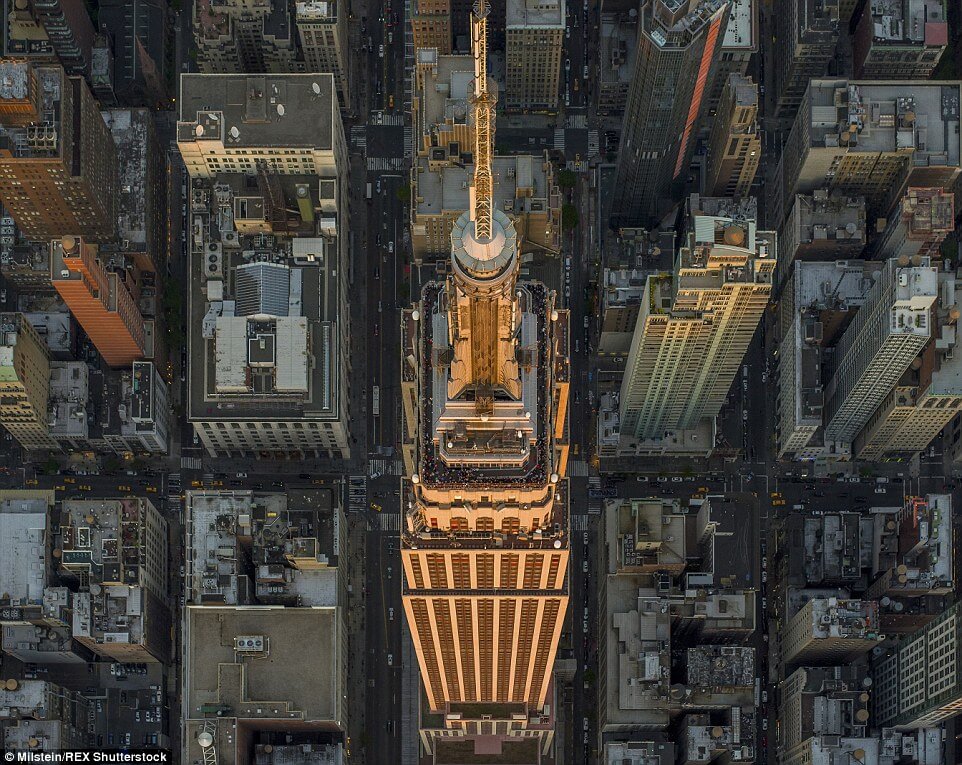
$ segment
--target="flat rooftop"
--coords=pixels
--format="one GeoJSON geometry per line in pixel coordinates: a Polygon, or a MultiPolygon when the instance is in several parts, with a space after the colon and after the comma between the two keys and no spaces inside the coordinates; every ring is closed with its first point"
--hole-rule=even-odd
{"type": "MultiPolygon", "coordinates": [[[[149,139],[153,135],[151,126],[152,114],[146,109],[110,109],[101,113],[112,135],[118,154],[118,179],[119,193],[117,197],[118,237],[141,246],[147,246],[148,217],[156,212],[148,208],[148,197],[145,186],[150,176],[148,168],[152,160],[151,153],[160,148],[149,139]]],[[[160,262],[165,258],[159,253],[148,253],[160,262]]]]}
{"type": "Polygon", "coordinates": [[[754,50],[757,46],[757,34],[755,10],[755,4],[757,0],[734,0],[728,19],[725,35],[723,39],[722,50],[736,50],[747,51],[754,50]]]}
{"type": "Polygon", "coordinates": [[[33,491],[2,491],[0,495],[0,581],[3,593],[9,596],[12,601],[41,602],[47,581],[47,551],[48,509],[54,501],[53,492],[33,491]]]}
{"type": "Polygon", "coordinates": [[[218,141],[233,151],[250,147],[310,147],[320,150],[331,150],[333,146],[333,127],[337,116],[338,104],[332,73],[313,73],[309,74],[266,74],[262,75],[226,74],[181,74],[180,107],[177,135],[179,141],[218,141]]]}
{"type": "Polygon", "coordinates": [[[793,275],[795,308],[801,310],[812,308],[821,308],[842,311],[859,307],[865,303],[875,282],[873,274],[881,268],[881,264],[869,261],[843,260],[828,262],[796,261],[793,275]]]}
{"type": "Polygon", "coordinates": [[[238,608],[207,606],[187,606],[184,652],[187,716],[192,719],[217,717],[216,709],[222,705],[229,707],[229,716],[249,720],[315,723],[333,721],[340,708],[336,696],[343,691],[336,683],[339,643],[336,637],[336,608],[293,608],[254,606],[238,608]],[[246,641],[256,641],[253,647],[246,641]]]}
{"type": "MultiPolygon", "coordinates": [[[[528,210],[517,207],[516,202],[520,190],[531,190],[523,195],[529,208],[535,200],[543,200],[544,207],[542,211],[546,212],[550,203],[547,177],[541,157],[529,155],[494,156],[492,164],[494,206],[511,216],[528,210]]],[[[445,213],[458,215],[469,207],[470,183],[473,172],[473,165],[461,167],[452,165],[443,166],[440,171],[430,171],[428,158],[420,158],[417,169],[417,202],[416,215],[440,215],[445,213]]]]}
{"type": "Polygon", "coordinates": [[[506,24],[508,29],[515,28],[530,28],[535,27],[556,28],[565,26],[565,0],[507,0],[506,7],[506,24]]]}
{"type": "MultiPolygon", "coordinates": [[[[316,233],[313,227],[325,225],[325,213],[317,214],[306,232],[298,231],[272,235],[241,233],[233,227],[241,212],[259,225],[267,225],[265,213],[249,211],[268,196],[255,186],[249,189],[232,176],[232,183],[221,177],[215,184],[192,182],[190,330],[190,354],[189,415],[192,420],[287,420],[305,418],[321,421],[339,419],[342,403],[339,343],[343,342],[342,315],[338,297],[338,219],[330,218],[335,228],[316,233]]],[[[322,204],[322,182],[312,176],[285,176],[277,179],[285,199],[293,199],[295,186],[307,192],[315,204],[322,204]]]]}
{"type": "Polygon", "coordinates": [[[960,83],[920,81],[883,82],[813,79],[808,86],[811,94],[810,130],[812,147],[845,148],[850,152],[881,152],[912,151],[913,166],[959,166],[962,141],[958,131],[960,118],[960,83]]]}
{"type": "Polygon", "coordinates": [[[6,100],[21,101],[29,97],[29,80],[31,68],[36,77],[39,90],[39,114],[37,120],[27,125],[6,125],[0,115],[0,145],[11,152],[13,159],[54,158],[61,156],[63,145],[61,141],[63,134],[61,123],[63,91],[68,85],[62,69],[55,65],[38,65],[16,60],[0,60],[0,106],[6,100]]]}
{"type": "Polygon", "coordinates": [[[943,46],[947,43],[947,29],[945,0],[870,0],[869,11],[871,15],[872,37],[876,43],[889,44],[905,44],[943,46]]]}

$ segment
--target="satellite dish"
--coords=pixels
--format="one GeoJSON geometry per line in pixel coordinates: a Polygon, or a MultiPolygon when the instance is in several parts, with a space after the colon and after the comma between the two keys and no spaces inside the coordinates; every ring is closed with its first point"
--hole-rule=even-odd
{"type": "Polygon", "coordinates": [[[204,128],[203,125],[199,124],[195,126],[194,130],[195,136],[199,137],[203,136],[204,132],[204,128]]]}
{"type": "Polygon", "coordinates": [[[320,95],[321,91],[321,88],[319,84],[320,83],[314,82],[312,84],[312,90],[315,95],[320,95]]]}
{"type": "Polygon", "coordinates": [[[285,112],[285,109],[284,105],[279,103],[278,105],[277,103],[276,109],[278,116],[284,116],[285,112]]]}
{"type": "Polygon", "coordinates": [[[236,126],[232,126],[229,132],[231,137],[235,139],[239,138],[240,133],[238,128],[236,126]]]}
{"type": "Polygon", "coordinates": [[[211,747],[213,744],[213,738],[212,734],[208,731],[204,730],[199,733],[197,737],[197,741],[200,746],[205,749],[211,747]]]}

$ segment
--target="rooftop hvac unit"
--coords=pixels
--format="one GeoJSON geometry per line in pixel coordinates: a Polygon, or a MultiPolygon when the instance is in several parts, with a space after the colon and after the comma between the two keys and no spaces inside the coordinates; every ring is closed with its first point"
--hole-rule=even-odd
{"type": "Polygon", "coordinates": [[[239,636],[234,638],[234,650],[241,652],[264,652],[265,640],[264,636],[239,636]]]}

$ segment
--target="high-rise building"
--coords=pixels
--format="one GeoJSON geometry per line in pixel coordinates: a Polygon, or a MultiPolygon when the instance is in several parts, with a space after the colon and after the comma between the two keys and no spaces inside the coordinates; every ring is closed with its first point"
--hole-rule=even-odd
{"type": "Polygon", "coordinates": [[[761,156],[761,141],[757,126],[758,103],[758,88],[751,79],[732,73],[722,94],[710,134],[707,173],[705,187],[707,196],[741,198],[747,194],[754,180],[761,156]]]}
{"type": "Polygon", "coordinates": [[[350,370],[348,300],[348,156],[332,73],[251,76],[239,75],[184,75],[177,140],[192,178],[191,203],[194,226],[189,246],[195,288],[190,292],[192,369],[214,371],[191,377],[189,418],[209,454],[334,455],[349,455],[349,382],[350,370]],[[245,251],[256,252],[258,260],[249,262],[239,255],[245,251]]]}
{"type": "Polygon", "coordinates": [[[405,486],[401,551],[403,571],[402,599],[419,665],[428,709],[441,723],[424,722],[422,732],[441,760],[452,736],[469,740],[494,730],[510,747],[534,736],[542,753],[552,746],[553,718],[547,701],[568,599],[567,576],[569,545],[565,471],[568,376],[568,313],[555,305],[555,294],[539,283],[519,281],[520,264],[517,232],[510,217],[493,204],[492,159],[494,100],[487,87],[487,8],[482,0],[471,20],[477,76],[474,81],[475,167],[468,208],[455,223],[451,235],[451,277],[425,285],[416,308],[402,315],[402,399],[408,438],[403,448],[409,479],[405,486]]]}
{"type": "Polygon", "coordinates": [[[730,0],[689,0],[685,2],[651,0],[641,5],[635,65],[629,89],[610,215],[611,224],[616,228],[657,223],[682,194],[701,119],[706,110],[707,96],[713,85],[722,41],[731,5],[730,0]]]}
{"type": "Polygon", "coordinates": [[[925,726],[933,726],[958,714],[962,708],[962,604],[955,603],[935,619],[913,634],[902,639],[894,649],[887,651],[873,661],[874,691],[874,724],[884,727],[894,727],[904,730],[925,726]]]}
{"type": "Polygon", "coordinates": [[[414,0],[411,4],[411,24],[414,46],[416,51],[434,49],[441,55],[448,55],[452,53],[453,47],[452,15],[451,0],[414,0]]]}
{"type": "Polygon", "coordinates": [[[777,0],[773,9],[774,23],[774,34],[778,42],[774,50],[775,72],[775,117],[791,119],[796,113],[803,98],[810,79],[826,76],[828,64],[834,56],[839,37],[839,0],[777,0]]]}
{"type": "Polygon", "coordinates": [[[6,6],[4,11],[7,15],[4,26],[5,36],[3,53],[7,56],[47,62],[59,62],[70,75],[90,74],[91,48],[96,33],[85,3],[81,0],[15,0],[6,6]]]}
{"type": "Polygon", "coordinates": [[[66,77],[61,67],[40,65],[4,59],[0,64],[0,199],[26,236],[32,239],[47,240],[72,232],[94,241],[106,240],[114,235],[116,224],[117,157],[112,137],[84,80],[79,77],[66,77]]]}
{"type": "Polygon", "coordinates": [[[595,84],[597,91],[597,105],[600,115],[618,116],[624,113],[629,87],[635,64],[637,29],[637,9],[631,9],[622,13],[605,12],[601,16],[597,80],[595,84]]]}
{"type": "Polygon", "coordinates": [[[665,440],[671,434],[697,427],[702,421],[714,419],[722,406],[770,296],[775,266],[775,235],[771,232],[758,232],[754,220],[754,198],[737,208],[725,200],[700,199],[692,196],[688,228],[676,256],[673,274],[648,276],[620,393],[621,450],[632,453],[649,440],[665,440]]]}
{"type": "Polygon", "coordinates": [[[948,29],[945,0],[869,0],[862,5],[862,12],[853,36],[855,75],[858,79],[875,80],[914,79],[924,80],[931,76],[947,46],[948,40],[948,29]]]}
{"type": "Polygon", "coordinates": [[[148,499],[129,497],[117,500],[95,499],[62,501],[57,544],[60,551],[59,564],[61,576],[77,585],[73,618],[73,637],[96,654],[116,661],[129,662],[165,661],[169,657],[171,617],[167,603],[169,580],[168,557],[168,523],[148,499]]]}
{"type": "Polygon", "coordinates": [[[349,80],[350,82],[348,30],[348,13],[346,4],[340,0],[309,0],[297,3],[295,7],[295,22],[307,72],[327,72],[333,74],[342,107],[349,110],[351,106],[349,80]]]}
{"type": "MultiPolygon", "coordinates": [[[[237,763],[254,763],[248,752],[257,751],[256,763],[284,763],[285,758],[267,759],[278,734],[336,734],[340,740],[347,728],[348,684],[347,572],[343,562],[347,526],[339,501],[341,486],[327,488],[292,489],[284,493],[265,493],[246,490],[190,491],[186,495],[185,596],[183,643],[185,710],[181,762],[202,762],[216,756],[237,763]],[[210,640],[212,628],[223,638],[210,640]]],[[[344,758],[343,746],[310,748],[305,737],[294,758],[322,765],[340,765],[344,758]]]]}
{"type": "Polygon", "coordinates": [[[778,358],[778,407],[776,411],[777,434],[776,440],[779,458],[791,453],[796,460],[811,460],[822,454],[824,444],[817,436],[823,425],[823,413],[825,405],[825,370],[828,365],[828,351],[835,343],[858,307],[864,305],[870,295],[876,263],[858,260],[823,262],[797,261],[781,294],[782,342],[778,358]]]}
{"type": "Polygon", "coordinates": [[[778,265],[775,285],[778,290],[789,277],[796,261],[829,261],[860,257],[865,246],[867,229],[865,199],[823,189],[817,189],[810,194],[797,195],[778,233],[778,265]]]}
{"type": "Polygon", "coordinates": [[[938,256],[941,243],[954,228],[955,211],[954,194],[938,188],[909,188],[891,217],[882,235],[876,243],[876,250],[883,258],[914,258],[918,256],[938,256]]]}
{"type": "Polygon", "coordinates": [[[837,663],[851,660],[868,652],[884,638],[880,631],[878,602],[835,598],[826,598],[812,598],[789,620],[780,636],[782,665],[789,665],[803,663],[837,663]]]}
{"type": "Polygon", "coordinates": [[[707,106],[709,113],[714,113],[718,108],[722,94],[732,74],[746,76],[751,58],[759,50],[759,3],[755,0],[733,0],[731,9],[726,25],[716,72],[707,99],[707,106]]]}
{"type": "Polygon", "coordinates": [[[50,357],[46,344],[23,314],[0,314],[0,334],[3,340],[0,349],[0,423],[26,450],[47,449],[56,449],[58,444],[48,435],[47,418],[50,378],[50,357]]]}
{"type": "Polygon", "coordinates": [[[825,390],[825,441],[843,444],[851,443],[909,366],[933,336],[931,310],[938,296],[938,273],[925,257],[919,266],[902,267],[896,259],[887,260],[867,301],[840,339],[835,350],[834,372],[825,390]]]}
{"type": "Polygon", "coordinates": [[[51,242],[51,280],[55,288],[107,364],[112,367],[128,366],[150,354],[148,329],[136,303],[127,286],[124,275],[113,270],[108,271],[98,255],[98,247],[70,234],[51,242]]]}
{"type": "Polygon", "coordinates": [[[865,197],[869,220],[887,216],[907,186],[952,189],[959,175],[962,138],[954,129],[959,120],[959,104],[962,99],[962,83],[955,81],[930,82],[924,81],[882,82],[819,79],[811,80],[782,153],[776,173],[776,183],[780,185],[771,196],[770,219],[779,226],[796,194],[805,194],[821,189],[865,197]]]}
{"type": "Polygon", "coordinates": [[[117,147],[118,167],[117,220],[117,246],[122,253],[129,255],[140,271],[159,273],[166,272],[168,242],[167,235],[167,195],[168,185],[164,154],[157,136],[152,112],[144,108],[105,110],[102,114],[117,147]]]}
{"type": "Polygon", "coordinates": [[[287,75],[208,75],[186,74],[181,77],[180,116],[177,126],[177,143],[191,178],[212,178],[220,174],[241,173],[253,176],[262,165],[276,175],[315,175],[320,177],[346,179],[347,150],[332,73],[287,75]]]}
{"type": "Polygon", "coordinates": [[[284,0],[235,0],[229,3],[222,3],[215,0],[198,0],[193,6],[193,31],[198,53],[197,64],[202,73],[247,73],[252,74],[275,73],[290,73],[303,70],[298,55],[292,5],[284,0]]]}
{"type": "Polygon", "coordinates": [[[506,108],[524,110],[554,110],[558,105],[566,15],[565,0],[507,0],[506,12],[505,89],[504,101],[506,108]]]}

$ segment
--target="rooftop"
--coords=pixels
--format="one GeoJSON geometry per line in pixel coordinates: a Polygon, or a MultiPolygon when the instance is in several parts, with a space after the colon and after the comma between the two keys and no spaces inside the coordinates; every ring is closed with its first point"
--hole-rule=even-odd
{"type": "Polygon", "coordinates": [[[42,601],[44,589],[47,585],[49,552],[48,527],[48,510],[53,506],[54,496],[52,491],[2,491],[0,495],[0,581],[4,594],[9,596],[10,604],[21,603],[38,603],[42,601]]]}
{"type": "Polygon", "coordinates": [[[954,229],[955,211],[954,194],[939,187],[929,188],[916,188],[908,189],[901,202],[900,209],[902,219],[909,228],[909,239],[929,238],[934,234],[946,234],[954,229]]]}
{"type": "Polygon", "coordinates": [[[39,90],[39,110],[27,116],[20,110],[21,120],[12,120],[8,117],[0,117],[0,148],[10,150],[14,159],[41,158],[55,158],[61,156],[63,132],[61,124],[63,89],[67,86],[63,71],[58,65],[38,65],[16,60],[0,60],[0,83],[4,83],[0,91],[0,101],[11,100],[21,101],[31,97],[29,86],[31,69],[36,76],[39,90]]]}
{"type": "MultiPolygon", "coordinates": [[[[548,189],[548,179],[543,158],[530,155],[511,155],[507,156],[494,156],[492,163],[493,195],[496,208],[511,216],[527,212],[544,212],[561,204],[555,197],[556,190],[548,189]]],[[[417,192],[416,215],[438,215],[445,214],[458,215],[470,206],[470,183],[473,172],[473,165],[462,166],[446,165],[435,171],[429,170],[429,158],[423,157],[418,160],[416,174],[417,192]]]]}
{"type": "Polygon", "coordinates": [[[750,647],[732,646],[704,645],[687,649],[686,661],[688,685],[703,689],[734,687],[753,687],[755,675],[755,649],[750,647]]]}
{"type": "Polygon", "coordinates": [[[730,0],[657,0],[657,2],[642,8],[641,15],[645,32],[660,48],[686,47],[695,39],[703,27],[722,9],[728,4],[730,0]]]}
{"type": "MultiPolygon", "coordinates": [[[[152,160],[157,161],[152,155],[160,147],[150,140],[152,136],[152,116],[147,109],[111,109],[101,113],[110,131],[118,151],[118,236],[133,245],[144,247],[150,244],[147,240],[148,217],[156,212],[147,208],[148,199],[145,184],[151,176],[148,167],[152,160]]],[[[158,253],[149,253],[161,263],[164,258],[158,253]]]]}
{"type": "MultiPolygon", "coordinates": [[[[60,530],[61,566],[70,571],[87,573],[90,583],[113,583],[131,585],[143,584],[149,555],[158,555],[154,548],[156,540],[152,536],[153,523],[162,524],[164,520],[148,499],[130,497],[121,499],[64,500],[61,505],[60,530]]],[[[157,592],[158,598],[166,598],[166,592],[157,592]]]]}
{"type": "Polygon", "coordinates": [[[341,693],[335,669],[344,658],[337,655],[341,645],[337,637],[335,608],[289,608],[265,606],[232,607],[187,606],[184,646],[186,713],[189,719],[208,719],[223,716],[267,722],[274,720],[295,727],[300,723],[314,724],[338,720],[341,693]]]}
{"type": "Polygon", "coordinates": [[[756,0],[733,0],[722,45],[722,50],[755,50],[758,44],[757,35],[757,10],[755,6],[756,0]]]}
{"type": "Polygon", "coordinates": [[[181,74],[180,120],[177,126],[177,137],[180,142],[211,141],[237,151],[249,147],[307,147],[328,151],[333,149],[333,133],[338,107],[332,73],[314,73],[310,74],[269,74],[256,76],[239,74],[181,74]]]}
{"type": "Polygon", "coordinates": [[[935,83],[926,81],[877,83],[842,80],[814,79],[808,84],[811,97],[810,122],[812,147],[845,148],[850,152],[912,152],[913,167],[938,166],[958,167],[960,162],[960,137],[957,132],[960,116],[960,83],[935,83]]]}
{"type": "Polygon", "coordinates": [[[192,191],[192,217],[191,348],[190,417],[199,419],[287,419],[301,417],[323,420],[338,420],[342,401],[339,345],[343,337],[338,291],[338,219],[325,212],[326,204],[335,202],[323,179],[303,176],[262,176],[258,184],[248,185],[234,176],[211,185],[194,180],[192,191]],[[277,198],[290,201],[290,208],[270,203],[277,198]],[[312,204],[300,207],[294,200],[310,200],[312,204]],[[296,210],[292,218],[286,210],[296,210]]]}
{"type": "Polygon", "coordinates": [[[941,46],[946,44],[947,30],[945,0],[870,0],[867,11],[871,14],[872,36],[877,43],[902,45],[907,44],[941,46]]]}
{"type": "Polygon", "coordinates": [[[565,0],[507,0],[506,7],[506,25],[509,30],[516,27],[529,28],[535,27],[552,28],[565,27],[565,0]]]}
{"type": "Polygon", "coordinates": [[[613,573],[621,571],[668,570],[681,570],[687,564],[686,545],[686,516],[677,499],[637,499],[611,500],[605,503],[606,527],[606,542],[609,553],[608,572],[613,573]]]}
{"type": "Polygon", "coordinates": [[[817,190],[809,195],[796,195],[792,219],[797,221],[799,242],[803,244],[817,244],[826,240],[851,242],[855,246],[864,246],[866,239],[866,217],[864,197],[852,197],[834,192],[830,193],[825,190],[817,190]]]}
{"type": "Polygon", "coordinates": [[[647,742],[606,742],[604,746],[604,753],[602,765],[675,765],[675,743],[645,741],[647,742]]]}

